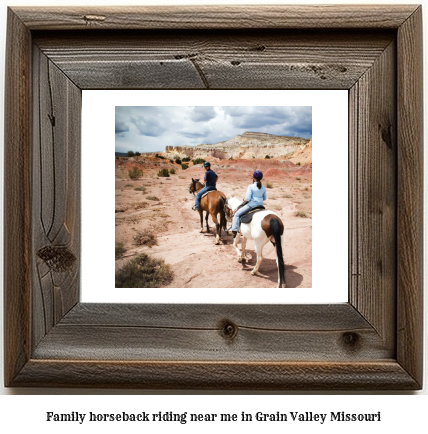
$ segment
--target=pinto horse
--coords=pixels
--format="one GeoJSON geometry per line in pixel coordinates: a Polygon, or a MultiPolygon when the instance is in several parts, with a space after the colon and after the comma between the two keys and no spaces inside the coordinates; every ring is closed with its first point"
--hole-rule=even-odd
{"type": "MultiPolygon", "coordinates": [[[[286,285],[285,278],[285,268],[282,251],[282,246],[284,231],[284,225],[278,215],[271,211],[267,210],[263,210],[255,213],[250,223],[241,223],[240,232],[237,233],[233,243],[238,255],[238,261],[242,262],[244,258],[246,243],[247,239],[254,240],[255,244],[255,249],[257,256],[257,262],[250,274],[254,275],[257,273],[263,258],[262,253],[264,247],[270,240],[276,247],[278,274],[278,280],[277,289],[286,285]],[[242,234],[243,239],[241,252],[237,245],[242,234]]],[[[232,219],[234,213],[239,207],[242,201],[235,197],[227,198],[225,208],[225,212],[228,219],[232,219]]]]}
{"type": "MultiPolygon", "coordinates": [[[[226,201],[226,197],[221,191],[213,190],[201,199],[200,206],[198,211],[200,216],[201,229],[200,232],[204,233],[203,222],[203,211],[206,211],[206,217],[205,217],[207,232],[209,232],[208,220],[208,216],[211,215],[212,220],[216,226],[216,245],[220,244],[221,231],[222,227],[226,232],[226,219],[224,210],[226,201]],[[219,213],[219,220],[217,216],[219,213]]],[[[205,186],[196,179],[192,178],[192,182],[189,187],[189,192],[194,195],[205,186]]]]}

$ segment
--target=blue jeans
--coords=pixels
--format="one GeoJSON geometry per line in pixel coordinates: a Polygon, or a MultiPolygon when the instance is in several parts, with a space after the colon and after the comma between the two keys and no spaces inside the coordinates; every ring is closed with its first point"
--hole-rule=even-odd
{"type": "Polygon", "coordinates": [[[205,193],[209,191],[216,190],[216,187],[214,186],[207,186],[203,188],[196,194],[195,203],[195,209],[198,210],[200,205],[201,196],[205,193]]]}
{"type": "Polygon", "coordinates": [[[240,216],[252,208],[254,207],[248,205],[248,204],[246,205],[245,205],[237,211],[234,215],[232,222],[232,226],[231,230],[237,232],[239,229],[240,216]]]}

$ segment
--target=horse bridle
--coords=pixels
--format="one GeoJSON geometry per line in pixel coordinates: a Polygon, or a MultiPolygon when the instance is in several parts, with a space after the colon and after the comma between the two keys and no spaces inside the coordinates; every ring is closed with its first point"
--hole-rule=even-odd
{"type": "Polygon", "coordinates": [[[196,178],[196,180],[192,178],[192,183],[193,191],[191,192],[195,197],[196,195],[195,196],[196,187],[196,183],[198,183],[199,182],[202,186],[203,189],[205,186],[205,184],[200,183],[198,178],[197,180],[196,178]]]}

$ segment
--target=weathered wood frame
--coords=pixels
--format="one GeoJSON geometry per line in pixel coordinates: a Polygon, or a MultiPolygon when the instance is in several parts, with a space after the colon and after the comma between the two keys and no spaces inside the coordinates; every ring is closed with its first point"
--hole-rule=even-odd
{"type": "Polygon", "coordinates": [[[5,164],[5,384],[10,387],[25,386],[258,389],[418,389],[422,387],[422,165],[423,139],[422,116],[422,15],[420,6],[366,6],[290,6],[90,8],[13,8],[8,10],[6,81],[5,164]],[[79,301],[80,213],[80,134],[81,90],[94,88],[209,89],[349,89],[349,302],[335,305],[116,305],[84,304],[79,301]]]}

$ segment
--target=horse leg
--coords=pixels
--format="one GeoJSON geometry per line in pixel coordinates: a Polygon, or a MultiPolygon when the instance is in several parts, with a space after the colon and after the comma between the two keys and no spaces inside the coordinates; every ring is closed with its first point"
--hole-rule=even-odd
{"type": "Polygon", "coordinates": [[[211,214],[211,217],[213,221],[216,226],[216,240],[215,244],[218,245],[220,242],[219,229],[218,231],[219,225],[216,214],[211,214]]]}
{"type": "Polygon", "coordinates": [[[241,254],[240,259],[237,260],[240,262],[245,262],[245,253],[247,238],[243,236],[243,238],[241,246],[241,254]]]}
{"type": "Polygon", "coordinates": [[[238,261],[241,262],[241,253],[238,247],[238,243],[240,238],[240,234],[239,231],[234,239],[233,244],[233,248],[234,246],[238,255],[238,261]]]}
{"type": "Polygon", "coordinates": [[[201,228],[200,233],[203,233],[203,211],[200,207],[198,211],[199,212],[200,218],[201,228]]]}
{"type": "Polygon", "coordinates": [[[255,275],[257,273],[263,258],[262,253],[264,247],[269,240],[267,237],[266,239],[261,241],[259,240],[255,240],[255,249],[257,256],[257,260],[256,264],[254,268],[251,272],[252,275],[255,275]]]}
{"type": "Polygon", "coordinates": [[[209,228],[208,221],[209,214],[207,210],[205,218],[206,224],[207,232],[209,232],[209,228]]]}

